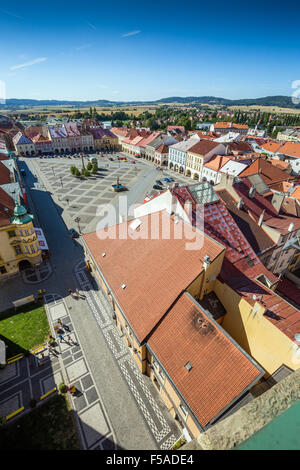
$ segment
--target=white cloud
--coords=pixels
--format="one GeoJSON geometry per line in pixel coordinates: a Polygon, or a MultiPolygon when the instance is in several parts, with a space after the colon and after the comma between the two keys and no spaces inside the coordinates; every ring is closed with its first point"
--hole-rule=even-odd
{"type": "Polygon", "coordinates": [[[20,16],[15,14],[15,13],[5,10],[2,10],[1,8],[0,12],[1,11],[6,14],[13,17],[20,19],[24,19],[24,18],[20,16]]]}
{"type": "Polygon", "coordinates": [[[127,37],[139,34],[140,32],[141,34],[141,30],[137,30],[135,31],[129,32],[122,35],[121,37],[127,37]]]}
{"type": "Polygon", "coordinates": [[[83,45],[76,47],[76,50],[81,51],[79,50],[83,50],[87,48],[91,47],[91,44],[87,44],[83,45]]]}
{"type": "Polygon", "coordinates": [[[11,67],[10,66],[10,70],[14,70],[26,67],[31,66],[36,64],[47,60],[46,56],[41,58],[37,58],[31,61],[21,64],[15,65],[11,67]]]}
{"type": "Polygon", "coordinates": [[[91,23],[87,21],[87,23],[92,29],[97,30],[97,27],[91,23]]]}

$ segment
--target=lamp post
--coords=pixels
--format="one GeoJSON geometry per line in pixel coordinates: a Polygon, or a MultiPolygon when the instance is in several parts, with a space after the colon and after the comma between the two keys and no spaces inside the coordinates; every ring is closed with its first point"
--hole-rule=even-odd
{"type": "Polygon", "coordinates": [[[81,153],[82,163],[83,168],[85,171],[84,159],[83,155],[84,157],[84,153],[83,152],[81,153]]]}
{"type": "Polygon", "coordinates": [[[66,198],[66,201],[69,207],[69,200],[70,199],[66,198]]]}
{"type": "Polygon", "coordinates": [[[60,180],[61,186],[63,189],[62,177],[60,175],[60,180]]]}

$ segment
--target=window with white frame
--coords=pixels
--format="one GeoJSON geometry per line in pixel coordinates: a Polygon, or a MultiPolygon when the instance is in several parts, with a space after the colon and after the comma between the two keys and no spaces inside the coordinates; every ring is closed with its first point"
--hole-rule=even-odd
{"type": "Polygon", "coordinates": [[[188,415],[188,411],[186,407],[181,403],[179,406],[179,409],[184,418],[185,418],[185,420],[188,415]]]}

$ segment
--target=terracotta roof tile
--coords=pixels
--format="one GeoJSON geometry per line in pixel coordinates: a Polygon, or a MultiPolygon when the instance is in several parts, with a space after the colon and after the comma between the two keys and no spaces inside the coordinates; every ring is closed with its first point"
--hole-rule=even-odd
{"type": "Polygon", "coordinates": [[[280,153],[281,153],[288,156],[300,157],[300,143],[294,142],[286,142],[280,149],[280,153]]]}
{"type": "Polygon", "coordinates": [[[10,177],[10,172],[8,168],[1,162],[0,163],[0,185],[7,184],[11,182],[10,177]]]}
{"type": "Polygon", "coordinates": [[[228,406],[255,381],[257,381],[261,372],[233,342],[217,323],[212,321],[198,304],[192,300],[188,294],[184,293],[155,329],[147,342],[190,408],[201,424],[205,426],[228,406]],[[189,361],[193,368],[188,372],[185,367],[189,361]]]}
{"type": "Polygon", "coordinates": [[[180,219],[169,215],[164,210],[151,216],[138,217],[141,223],[136,231],[131,229],[132,220],[100,231],[83,235],[83,239],[119,304],[132,328],[140,342],[144,340],[178,296],[202,271],[204,256],[209,255],[212,261],[224,251],[224,247],[180,219]],[[186,249],[186,242],[192,242],[186,237],[193,236],[204,246],[196,251],[186,249]],[[142,238],[144,231],[148,234],[153,233],[152,230],[156,231],[156,238],[146,237],[142,238]],[[170,225],[170,239],[162,232],[170,225]],[[121,238],[125,233],[130,233],[127,239],[121,238]],[[182,237],[174,238],[176,234],[184,233],[182,237]],[[126,289],[122,288],[122,284],[126,284],[126,289]],[[104,251],[106,256],[102,257],[104,251]]]}

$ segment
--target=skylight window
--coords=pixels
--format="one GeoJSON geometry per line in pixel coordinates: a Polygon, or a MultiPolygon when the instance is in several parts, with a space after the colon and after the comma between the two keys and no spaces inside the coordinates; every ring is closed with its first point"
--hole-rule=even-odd
{"type": "Polygon", "coordinates": [[[184,366],[188,372],[193,368],[192,364],[190,363],[192,362],[189,362],[184,366]]]}

